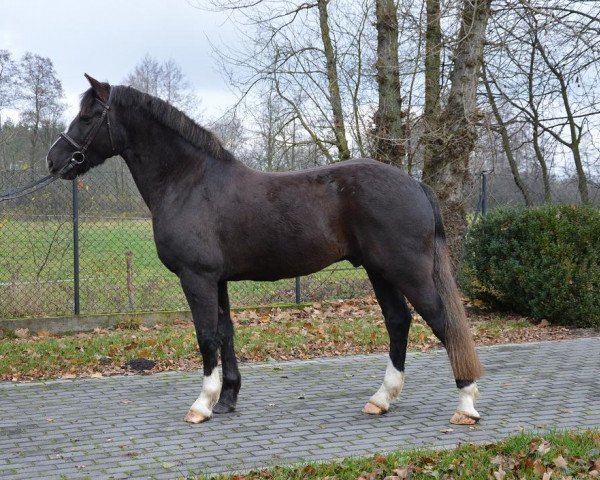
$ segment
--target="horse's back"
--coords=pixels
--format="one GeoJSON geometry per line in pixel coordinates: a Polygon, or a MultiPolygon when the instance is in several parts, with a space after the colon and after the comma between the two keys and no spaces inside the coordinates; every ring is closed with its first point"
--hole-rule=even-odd
{"type": "Polygon", "coordinates": [[[292,172],[268,174],[267,198],[281,199],[276,203],[286,217],[296,217],[303,226],[298,233],[300,237],[306,235],[316,243],[324,245],[336,245],[339,252],[347,252],[342,256],[360,264],[368,255],[364,250],[377,248],[383,250],[398,247],[405,249],[424,243],[430,243],[434,230],[434,220],[431,205],[419,182],[398,168],[368,158],[360,158],[311,169],[292,172]]]}

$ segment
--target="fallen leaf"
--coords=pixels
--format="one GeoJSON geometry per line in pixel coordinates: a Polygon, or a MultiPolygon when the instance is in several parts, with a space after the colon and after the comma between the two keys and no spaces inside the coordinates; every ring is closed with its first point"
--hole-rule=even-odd
{"type": "Polygon", "coordinates": [[[545,440],[538,446],[537,451],[541,456],[545,455],[551,448],[551,446],[549,442],[545,440]]]}
{"type": "Polygon", "coordinates": [[[533,468],[534,472],[538,475],[542,475],[545,473],[546,469],[543,463],[538,459],[537,458],[533,464],[533,468]]]}
{"type": "Polygon", "coordinates": [[[564,459],[562,455],[560,455],[554,459],[553,462],[554,464],[557,468],[566,469],[568,464],[566,460],[564,459]]]}
{"type": "Polygon", "coordinates": [[[401,480],[405,480],[408,479],[411,471],[410,467],[402,467],[395,469],[393,473],[401,480]]]}
{"type": "Polygon", "coordinates": [[[497,480],[502,480],[505,478],[506,474],[506,472],[502,469],[501,465],[498,470],[494,472],[494,478],[497,480]]]}
{"type": "Polygon", "coordinates": [[[550,480],[551,477],[553,472],[551,471],[553,470],[549,470],[543,474],[542,480],[550,480]]]}

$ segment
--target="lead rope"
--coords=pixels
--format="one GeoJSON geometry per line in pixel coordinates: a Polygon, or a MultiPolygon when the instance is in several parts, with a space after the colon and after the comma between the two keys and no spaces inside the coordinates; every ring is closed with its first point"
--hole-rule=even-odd
{"type": "Polygon", "coordinates": [[[18,198],[28,195],[48,186],[49,185],[60,178],[60,176],[73,169],[76,162],[71,160],[58,172],[54,175],[50,175],[26,185],[18,188],[0,193],[0,202],[18,198]]]}

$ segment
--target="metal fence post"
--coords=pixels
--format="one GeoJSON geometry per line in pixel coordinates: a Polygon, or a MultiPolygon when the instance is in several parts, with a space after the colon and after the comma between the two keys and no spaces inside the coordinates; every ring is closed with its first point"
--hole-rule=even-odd
{"type": "Polygon", "coordinates": [[[72,182],[72,208],[73,216],[72,214],[73,232],[73,263],[74,285],[74,315],[80,315],[80,275],[79,268],[79,211],[78,182],[76,177],[72,182]]]}
{"type": "Polygon", "coordinates": [[[295,301],[298,305],[301,301],[301,282],[300,278],[302,277],[296,277],[295,280],[295,301]]]}

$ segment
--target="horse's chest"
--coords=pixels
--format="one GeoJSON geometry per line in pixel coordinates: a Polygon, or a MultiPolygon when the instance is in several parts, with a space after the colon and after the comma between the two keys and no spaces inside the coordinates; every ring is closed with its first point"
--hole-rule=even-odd
{"type": "Polygon", "coordinates": [[[200,268],[203,266],[213,266],[214,262],[215,254],[211,252],[210,244],[214,243],[207,238],[206,232],[196,229],[191,225],[180,225],[169,223],[154,225],[154,238],[158,256],[162,263],[170,270],[177,273],[184,267],[200,268]]]}

